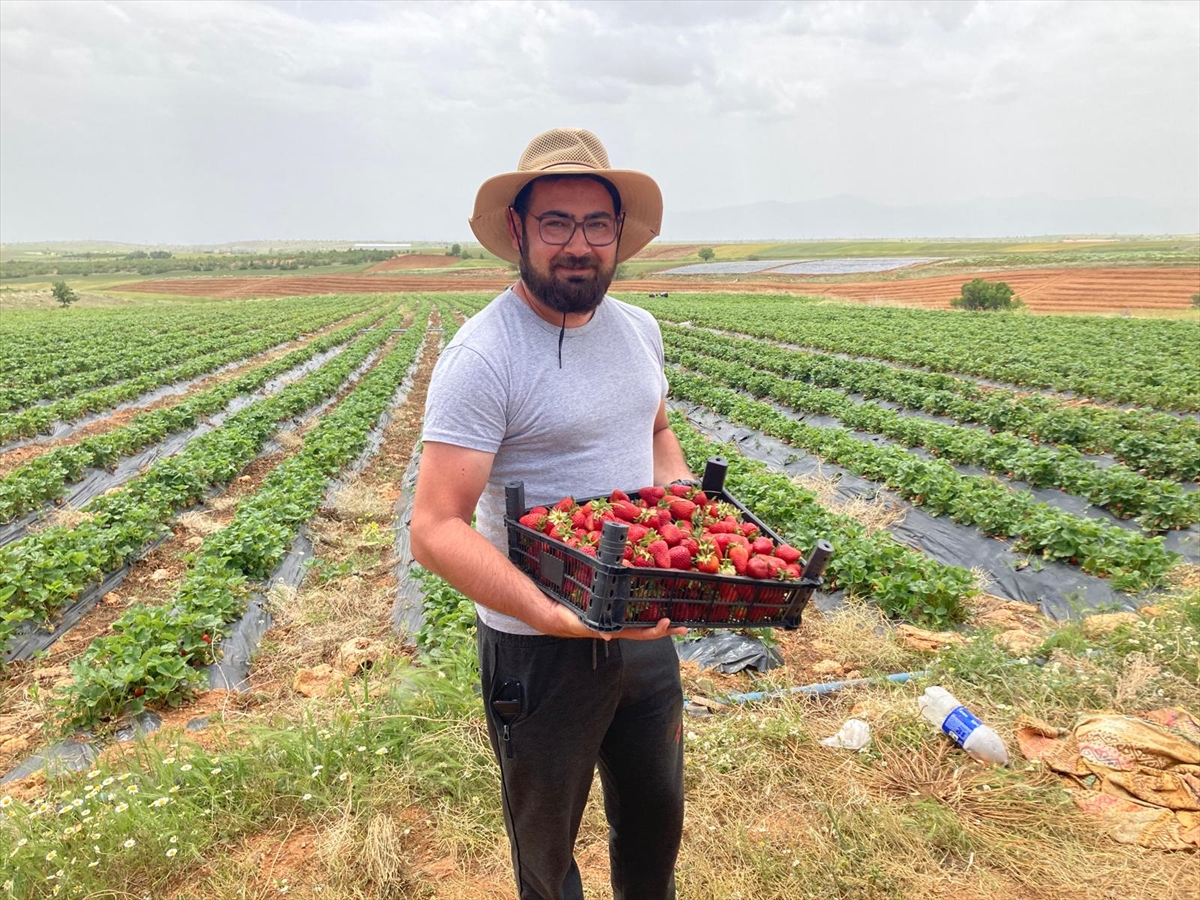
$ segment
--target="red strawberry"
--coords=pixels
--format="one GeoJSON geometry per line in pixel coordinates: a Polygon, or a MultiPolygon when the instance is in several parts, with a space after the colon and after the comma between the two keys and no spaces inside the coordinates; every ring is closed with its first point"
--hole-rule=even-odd
{"type": "Polygon", "coordinates": [[[780,559],[776,557],[765,554],[761,554],[757,557],[762,559],[767,565],[772,577],[785,568],[787,564],[780,559]]]}
{"type": "Polygon", "coordinates": [[[709,502],[709,499],[706,494],[701,491],[698,491],[688,499],[690,499],[699,506],[707,506],[709,502]]]}
{"type": "Polygon", "coordinates": [[[693,538],[689,537],[685,537],[680,545],[687,549],[690,555],[694,556],[698,552],[699,546],[699,542],[693,538]]]}
{"type": "Polygon", "coordinates": [[[544,521],[544,514],[539,515],[531,512],[519,518],[519,523],[524,526],[532,529],[540,531],[544,521]]]}
{"type": "Polygon", "coordinates": [[[733,541],[733,535],[723,532],[711,532],[711,540],[720,550],[724,554],[727,548],[733,541]]]}
{"type": "Polygon", "coordinates": [[[633,523],[628,526],[627,540],[632,543],[637,543],[642,541],[646,536],[650,530],[643,524],[633,523]]]}
{"type": "Polygon", "coordinates": [[[669,546],[673,547],[678,545],[683,540],[684,535],[680,528],[673,524],[669,523],[659,527],[658,531],[663,540],[665,540],[669,546]]]}
{"type": "Polygon", "coordinates": [[[674,569],[689,570],[692,568],[692,555],[685,546],[677,546],[669,549],[669,567],[674,569]]]}
{"type": "Polygon", "coordinates": [[[583,553],[589,556],[595,557],[597,553],[596,547],[594,545],[581,543],[578,548],[583,553]]]}
{"type": "Polygon", "coordinates": [[[771,573],[764,557],[759,556],[755,556],[748,561],[745,574],[752,578],[761,579],[765,579],[770,577],[771,573]]]}
{"type": "Polygon", "coordinates": [[[715,544],[705,541],[700,544],[695,557],[695,564],[698,571],[713,574],[718,573],[721,561],[720,553],[715,544]]]}
{"type": "Polygon", "coordinates": [[[790,563],[786,565],[784,570],[789,578],[798,579],[802,577],[802,572],[799,566],[793,563],[790,563]]]}
{"type": "Polygon", "coordinates": [[[568,496],[562,499],[555,504],[553,508],[560,511],[569,512],[574,509],[576,505],[573,497],[568,496]]]}
{"type": "Polygon", "coordinates": [[[738,543],[730,543],[726,549],[726,558],[732,563],[737,575],[745,575],[747,571],[749,559],[749,553],[746,547],[738,543]]]}
{"type": "Polygon", "coordinates": [[[801,553],[787,544],[780,544],[775,549],[775,556],[790,564],[795,563],[801,558],[801,553]]]}
{"type": "Polygon", "coordinates": [[[672,559],[669,548],[665,541],[660,539],[651,542],[646,549],[653,558],[655,566],[659,568],[672,568],[672,559]]]}
{"type": "Polygon", "coordinates": [[[774,545],[770,539],[765,537],[757,537],[752,540],[751,547],[753,553],[767,555],[771,555],[774,549],[774,545]]]}
{"type": "Polygon", "coordinates": [[[634,505],[627,500],[623,501],[619,500],[614,502],[613,507],[613,512],[616,517],[627,522],[636,522],[640,515],[641,511],[634,505]]]}
{"type": "Polygon", "coordinates": [[[619,501],[629,501],[629,495],[619,489],[615,489],[609,497],[609,502],[615,505],[619,501]]]}
{"type": "Polygon", "coordinates": [[[666,488],[655,486],[650,486],[639,489],[637,493],[641,499],[650,505],[656,505],[662,500],[666,493],[666,488]]]}
{"type": "Polygon", "coordinates": [[[673,519],[690,521],[696,510],[696,504],[689,500],[683,499],[675,499],[669,503],[668,508],[673,519]]]}
{"type": "Polygon", "coordinates": [[[747,537],[752,537],[758,533],[759,529],[757,525],[749,522],[744,522],[739,524],[738,529],[741,534],[747,537]]]}
{"type": "Polygon", "coordinates": [[[708,528],[715,534],[731,534],[737,531],[737,524],[731,517],[726,519],[717,521],[711,524],[708,528]]]}
{"type": "Polygon", "coordinates": [[[672,484],[667,487],[667,491],[673,496],[679,498],[687,498],[695,489],[693,486],[684,484],[672,484]]]}

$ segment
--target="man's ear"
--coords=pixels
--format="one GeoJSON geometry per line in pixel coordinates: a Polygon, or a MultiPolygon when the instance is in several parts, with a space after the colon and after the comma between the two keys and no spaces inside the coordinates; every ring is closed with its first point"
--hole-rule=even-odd
{"type": "Polygon", "coordinates": [[[506,209],[506,222],[511,242],[514,249],[519,255],[522,251],[521,244],[521,223],[515,210],[511,206],[506,209]]]}

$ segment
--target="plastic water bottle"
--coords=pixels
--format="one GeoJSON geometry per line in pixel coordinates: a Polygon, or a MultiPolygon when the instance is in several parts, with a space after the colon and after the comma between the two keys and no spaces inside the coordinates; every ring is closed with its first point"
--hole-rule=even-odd
{"type": "Polygon", "coordinates": [[[1008,757],[1004,743],[994,730],[983,724],[943,687],[930,686],[917,701],[923,717],[950,737],[972,757],[978,761],[992,764],[1007,765],[1008,757]]]}

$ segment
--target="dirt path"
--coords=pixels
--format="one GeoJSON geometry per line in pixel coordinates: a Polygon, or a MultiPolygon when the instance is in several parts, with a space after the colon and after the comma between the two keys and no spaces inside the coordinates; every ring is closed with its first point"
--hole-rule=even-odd
{"type": "MultiPolygon", "coordinates": [[[[1172,312],[1189,309],[1191,295],[1200,291],[1200,267],[1162,267],[1152,268],[1038,269],[970,273],[895,281],[865,281],[834,283],[797,276],[782,276],[711,280],[682,276],[627,280],[614,283],[614,292],[740,292],[821,295],[894,305],[947,309],[966,281],[976,277],[1007,282],[1035,313],[1120,313],[1124,311],[1172,312]]],[[[121,285],[123,291],[212,297],[283,296],[323,293],[435,291],[470,291],[499,292],[512,283],[515,276],[362,275],[293,277],[162,279],[121,285]]]]}

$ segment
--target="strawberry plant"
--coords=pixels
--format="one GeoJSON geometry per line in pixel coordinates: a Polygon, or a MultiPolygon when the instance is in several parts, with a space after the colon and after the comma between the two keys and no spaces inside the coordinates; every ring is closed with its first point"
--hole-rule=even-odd
{"type": "Polygon", "coordinates": [[[89,726],[152,701],[177,704],[204,679],[198,667],[213,661],[213,648],[243,612],[252,584],[265,579],[277,568],[302,525],[315,513],[330,479],[365,448],[369,432],[392,401],[398,384],[411,366],[424,339],[424,329],[410,327],[393,348],[305,437],[303,448],[270,472],[259,491],[241,502],[232,523],[205,540],[172,603],[151,608],[132,606],[114,627],[113,633],[95,641],[84,656],[72,664],[73,684],[66,689],[63,701],[63,719],[77,726],[89,726]]]}
{"type": "Polygon", "coordinates": [[[1161,538],[1150,538],[1095,520],[1087,520],[1037,502],[1026,492],[1012,491],[991,478],[961,475],[945,462],[922,460],[896,447],[883,447],[855,438],[842,429],[813,427],[793,420],[770,405],[754,401],[725,388],[715,386],[708,380],[674,370],[668,374],[675,396],[706,405],[729,418],[795,445],[881,484],[935,513],[944,512],[962,524],[977,525],[992,534],[1015,539],[1023,549],[1042,553],[1048,558],[1064,559],[1092,574],[1112,578],[1115,589],[1130,591],[1160,584],[1179,558],[1165,549],[1161,538]],[[1068,553],[1048,536],[1051,532],[1072,534],[1074,541],[1068,553]]]}

